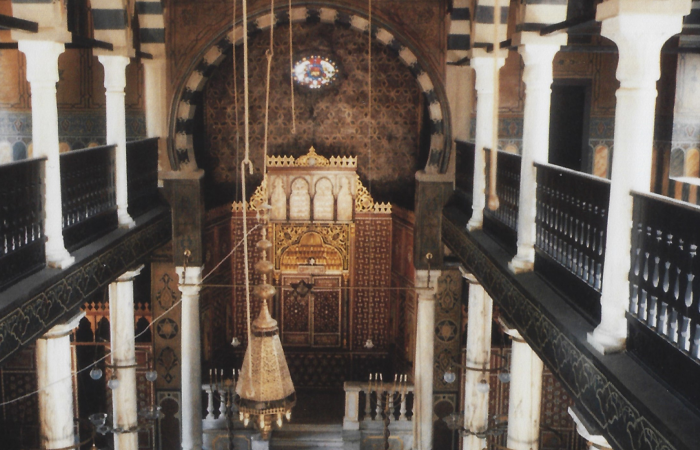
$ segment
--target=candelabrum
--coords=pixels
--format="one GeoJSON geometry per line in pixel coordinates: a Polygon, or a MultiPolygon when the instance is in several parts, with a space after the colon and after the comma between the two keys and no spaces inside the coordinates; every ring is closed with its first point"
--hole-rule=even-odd
{"type": "MultiPolygon", "coordinates": [[[[79,448],[86,443],[92,441],[92,450],[98,450],[95,440],[96,435],[99,434],[103,436],[109,433],[115,434],[139,432],[139,431],[152,429],[155,425],[156,421],[164,417],[160,406],[154,404],[144,407],[139,411],[138,415],[143,419],[141,423],[127,429],[115,427],[107,421],[109,415],[105,413],[95,413],[89,416],[88,419],[93,428],[91,435],[85,442],[76,445],[62,450],[67,450],[70,448],[79,448]]],[[[120,366],[112,365],[107,365],[108,368],[112,369],[112,373],[106,385],[112,390],[119,389],[120,383],[118,377],[118,369],[133,368],[137,368],[137,364],[120,366]]],[[[145,373],[145,377],[148,382],[154,383],[157,378],[157,373],[153,368],[149,366],[149,370],[145,373]]],[[[102,376],[102,370],[94,365],[90,372],[90,377],[95,380],[99,380],[102,376]]]]}
{"type": "Polygon", "coordinates": [[[371,400],[370,396],[373,389],[376,391],[376,404],[377,419],[382,416],[383,420],[383,435],[384,449],[388,450],[390,433],[389,427],[391,419],[395,412],[395,398],[401,404],[408,392],[407,383],[407,375],[403,375],[395,374],[393,383],[384,383],[382,374],[377,373],[369,375],[369,386],[367,392],[367,401],[368,405],[371,400]],[[384,393],[386,393],[386,400],[383,402],[384,393]]]}

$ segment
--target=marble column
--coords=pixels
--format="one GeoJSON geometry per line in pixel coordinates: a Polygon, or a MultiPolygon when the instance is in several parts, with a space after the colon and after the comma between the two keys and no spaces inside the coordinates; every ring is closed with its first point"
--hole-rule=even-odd
{"type": "Polygon", "coordinates": [[[517,232],[517,254],[509,264],[509,268],[516,273],[534,270],[536,227],[536,169],[534,163],[548,163],[549,143],[549,127],[551,96],[551,86],[553,79],[552,62],[561,45],[566,43],[566,34],[561,34],[553,43],[532,43],[524,45],[519,48],[524,64],[523,80],[526,86],[525,95],[521,168],[517,232]]]}
{"type": "Polygon", "coordinates": [[[181,325],[181,364],[182,370],[181,383],[182,387],[181,394],[182,450],[202,450],[202,443],[201,356],[199,295],[203,267],[176,267],[176,271],[179,277],[179,289],[182,294],[181,312],[182,316],[181,325]]]}
{"type": "Polygon", "coordinates": [[[126,144],[126,126],[125,107],[126,67],[130,62],[130,57],[118,55],[101,55],[97,57],[104,68],[104,83],[106,90],[106,140],[108,145],[115,145],[115,180],[118,223],[121,228],[131,228],[136,225],[128,212],[128,190],[126,144]]]}
{"type": "MultiPolygon", "coordinates": [[[[474,370],[465,370],[464,389],[464,428],[473,432],[484,431],[488,426],[488,392],[479,392],[478,385],[482,380],[489,381],[489,374],[483,371],[490,368],[492,319],[493,301],[474,277],[470,274],[463,274],[464,278],[469,282],[468,303],[468,316],[466,354],[466,366],[474,370]]],[[[463,450],[480,450],[486,447],[486,440],[473,435],[464,435],[463,440],[463,450]]]]}
{"type": "Polygon", "coordinates": [[[54,449],[69,447],[75,444],[73,417],[74,417],[73,404],[74,397],[73,388],[70,335],[84,316],[84,311],[63,324],[55,326],[36,341],[37,380],[39,412],[41,448],[54,449]]]}
{"type": "MultiPolygon", "coordinates": [[[[484,148],[493,148],[493,125],[494,103],[495,84],[499,78],[494,73],[494,56],[478,56],[471,59],[470,64],[475,70],[476,74],[475,87],[477,94],[476,129],[475,140],[475,154],[472,202],[472,215],[467,225],[468,230],[480,229],[483,224],[483,211],[486,205],[485,198],[486,181],[484,148]]],[[[497,66],[499,70],[505,63],[505,57],[497,57],[497,66]]]]}
{"type": "Polygon", "coordinates": [[[166,75],[166,62],[164,57],[155,57],[151,60],[143,59],[142,62],[144,69],[145,118],[146,120],[146,130],[148,138],[159,137],[159,171],[163,170],[163,167],[169,167],[166,149],[166,140],[168,135],[167,128],[167,120],[168,116],[166,90],[167,82],[166,75]]]}
{"type": "Polygon", "coordinates": [[[543,363],[531,348],[522,338],[519,332],[514,329],[506,329],[505,332],[512,337],[511,364],[510,372],[511,376],[509,396],[508,428],[507,448],[514,450],[530,450],[539,448],[540,416],[542,387],[543,363]]]}
{"type": "Polygon", "coordinates": [[[63,269],[73,264],[74,259],[65,248],[62,231],[63,227],[58,124],[58,115],[56,93],[56,85],[59,80],[58,67],[58,58],[65,49],[64,43],[46,41],[18,41],[18,48],[25,55],[27,77],[31,88],[33,157],[45,157],[45,186],[43,200],[45,214],[44,225],[45,244],[47,265],[63,269]]]}
{"type": "Polygon", "coordinates": [[[415,388],[414,413],[414,449],[419,450],[432,450],[433,406],[433,385],[435,318],[435,296],[437,289],[437,281],[441,271],[416,270],[416,281],[417,309],[416,352],[414,360],[414,384],[415,388]]]}
{"type": "Polygon", "coordinates": [[[616,93],[615,129],[604,269],[601,302],[601,322],[593,333],[588,333],[588,342],[602,354],[624,350],[627,333],[625,313],[629,302],[629,288],[628,275],[630,268],[632,208],[634,204],[629,191],[649,192],[651,180],[652,150],[657,90],[656,83],[660,76],[660,49],[668,39],[681,31],[683,15],[690,13],[691,0],[669,0],[662,2],[650,0],[609,0],[598,5],[596,20],[602,21],[601,35],[611,39],[618,46],[619,58],[616,74],[621,86],[616,93]]]}
{"type": "Polygon", "coordinates": [[[126,272],[115,281],[109,285],[110,323],[111,345],[111,363],[114,367],[112,374],[116,373],[120,385],[112,391],[113,421],[114,428],[122,431],[114,434],[114,444],[115,450],[138,450],[138,434],[135,429],[138,425],[135,342],[134,288],[133,279],[142,271],[143,265],[134,270],[126,272]]]}

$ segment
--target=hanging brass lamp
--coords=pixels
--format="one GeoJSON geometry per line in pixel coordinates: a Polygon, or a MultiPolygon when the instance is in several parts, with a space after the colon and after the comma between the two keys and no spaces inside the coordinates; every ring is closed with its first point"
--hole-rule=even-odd
{"type": "Polygon", "coordinates": [[[266,281],[273,268],[267,259],[267,252],[273,245],[265,238],[266,230],[263,226],[263,237],[256,245],[263,257],[255,266],[257,272],[263,274],[263,283],[255,287],[254,293],[262,302],[259,316],[252,323],[249,342],[244,358],[239,382],[236,387],[240,415],[245,427],[252,421],[265,440],[269,439],[273,421],[279,429],[283,424],[283,418],[291,419],[291,410],[296,402],[296,395],[279,336],[277,321],[272,318],[268,309],[267,301],[275,295],[276,289],[266,281]]]}

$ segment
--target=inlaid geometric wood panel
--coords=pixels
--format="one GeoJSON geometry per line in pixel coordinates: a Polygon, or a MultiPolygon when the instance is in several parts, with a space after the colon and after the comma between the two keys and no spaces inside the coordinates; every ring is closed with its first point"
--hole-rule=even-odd
{"type": "Polygon", "coordinates": [[[340,290],[341,282],[341,278],[339,277],[313,277],[314,287],[312,292],[313,310],[313,346],[340,346],[341,340],[341,311],[342,291],[340,290]]]}
{"type": "Polygon", "coordinates": [[[388,343],[389,291],[385,288],[391,286],[391,259],[392,221],[390,216],[382,217],[377,215],[363,216],[356,217],[356,237],[354,271],[354,284],[359,289],[349,291],[353,302],[352,345],[354,349],[362,350],[367,339],[372,339],[375,350],[384,349],[388,343]]]}
{"type": "Polygon", "coordinates": [[[310,284],[310,277],[284,277],[282,283],[281,291],[282,305],[281,309],[282,313],[281,327],[282,343],[285,345],[309,345],[311,342],[310,331],[311,333],[310,298],[310,294],[302,296],[290,286],[293,282],[295,284],[303,281],[310,284]]]}

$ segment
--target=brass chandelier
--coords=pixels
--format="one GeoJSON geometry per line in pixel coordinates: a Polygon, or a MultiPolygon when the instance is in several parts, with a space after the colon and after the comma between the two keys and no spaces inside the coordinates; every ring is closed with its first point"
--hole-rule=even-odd
{"type": "MultiPolygon", "coordinates": [[[[268,283],[268,277],[273,270],[273,265],[268,259],[268,250],[272,247],[272,243],[266,239],[266,227],[262,226],[262,238],[256,245],[262,257],[255,265],[255,269],[263,278],[263,282],[254,288],[254,295],[262,301],[259,317],[249,325],[248,344],[244,358],[240,379],[236,387],[237,401],[241,420],[246,427],[252,421],[265,440],[269,439],[273,421],[279,429],[283,424],[283,417],[290,421],[292,408],[296,402],[296,395],[279,336],[277,321],[272,318],[269,312],[267,301],[275,295],[276,289],[268,283]]],[[[265,208],[265,221],[266,223],[269,209],[265,208]]]]}

